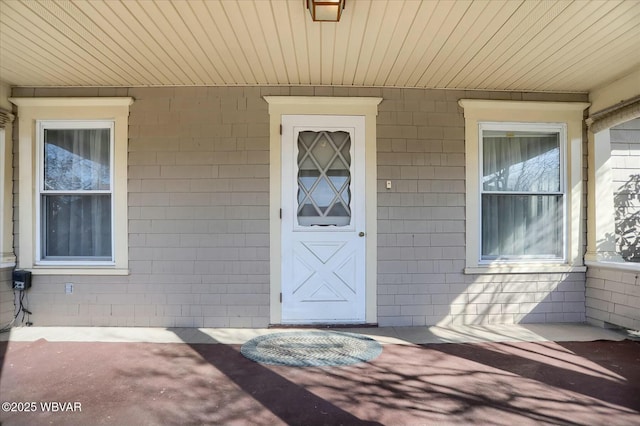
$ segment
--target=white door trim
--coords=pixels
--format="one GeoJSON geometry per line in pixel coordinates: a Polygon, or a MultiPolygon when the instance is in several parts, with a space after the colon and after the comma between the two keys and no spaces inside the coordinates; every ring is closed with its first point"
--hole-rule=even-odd
{"type": "Polygon", "coordinates": [[[356,115],[365,117],[365,159],[366,179],[365,183],[366,199],[366,263],[366,290],[365,323],[377,323],[377,182],[376,159],[376,125],[377,107],[383,98],[365,97],[316,97],[264,96],[265,101],[269,104],[270,126],[270,324],[282,324],[282,313],[280,301],[281,287],[281,267],[282,259],[280,210],[282,206],[282,160],[280,126],[282,122],[282,115],[303,114],[344,115],[356,115]]]}

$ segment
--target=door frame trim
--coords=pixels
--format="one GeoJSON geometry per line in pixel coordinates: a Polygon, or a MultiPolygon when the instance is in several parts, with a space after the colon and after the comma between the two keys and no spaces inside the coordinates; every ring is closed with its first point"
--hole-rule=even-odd
{"type": "Polygon", "coordinates": [[[317,97],[295,96],[264,96],[265,101],[269,104],[270,125],[270,221],[270,324],[282,324],[282,312],[280,299],[282,258],[280,209],[282,208],[282,158],[280,126],[282,122],[282,115],[353,115],[365,117],[365,175],[366,207],[365,211],[367,234],[365,252],[366,275],[365,298],[365,323],[377,323],[377,172],[376,155],[377,149],[376,122],[378,106],[382,99],[378,97],[317,97]]]}

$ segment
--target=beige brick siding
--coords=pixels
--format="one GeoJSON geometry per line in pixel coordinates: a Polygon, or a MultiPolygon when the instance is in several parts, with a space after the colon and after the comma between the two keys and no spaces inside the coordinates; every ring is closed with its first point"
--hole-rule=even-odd
{"type": "Polygon", "coordinates": [[[35,325],[97,325],[184,327],[264,327],[269,321],[269,117],[264,95],[381,96],[378,120],[378,321],[380,325],[420,325],[442,323],[584,321],[584,274],[463,275],[465,234],[464,177],[464,119],[456,101],[461,98],[586,101],[586,95],[555,95],[404,89],[308,87],[188,88],[72,89],[14,89],[13,96],[133,96],[136,100],[131,108],[129,136],[129,255],[131,275],[122,277],[36,276],[29,296],[35,325]],[[74,282],[74,294],[64,293],[65,282],[74,282]],[[392,180],[392,190],[385,190],[386,180],[392,180]]]}
{"type": "Polygon", "coordinates": [[[0,269],[0,328],[1,328],[12,320],[14,313],[14,307],[13,303],[14,297],[11,285],[12,272],[13,268],[7,268],[3,269],[0,269]]]}
{"type": "Polygon", "coordinates": [[[266,104],[260,98],[260,90],[252,88],[218,89],[197,88],[131,89],[128,94],[137,99],[131,108],[129,155],[129,217],[131,278],[127,291],[136,295],[140,302],[123,304],[116,315],[152,323],[169,321],[177,326],[222,327],[251,327],[266,326],[268,321],[269,267],[268,226],[268,117],[266,104]],[[156,301],[143,296],[156,293],[156,301]]]}
{"type": "Polygon", "coordinates": [[[379,310],[381,324],[394,325],[467,324],[504,323],[585,322],[585,303],[584,274],[533,274],[465,276],[460,273],[434,274],[414,274],[411,283],[394,284],[385,286],[386,290],[402,292],[402,294],[388,294],[382,295],[379,310]]]}
{"type": "Polygon", "coordinates": [[[128,178],[129,255],[131,275],[123,277],[65,276],[35,276],[30,298],[35,325],[86,325],[206,327],[263,327],[268,325],[269,311],[268,181],[268,111],[260,88],[166,88],[84,89],[15,89],[13,96],[132,96],[136,100],[130,110],[128,178]],[[64,294],[67,281],[74,284],[74,294],[64,294]]]}
{"type": "Polygon", "coordinates": [[[558,322],[581,322],[585,320],[585,277],[583,273],[570,274],[464,275],[465,257],[465,159],[463,110],[456,104],[459,98],[492,99],[586,101],[579,95],[563,96],[554,95],[424,90],[402,90],[382,89],[384,100],[380,105],[378,120],[378,319],[380,325],[397,325],[416,326],[443,323],[470,324],[487,323],[558,322]],[[385,190],[386,180],[392,180],[392,190],[385,190]]]}
{"type": "Polygon", "coordinates": [[[640,271],[628,271],[590,267],[587,274],[586,305],[586,313],[588,321],[596,325],[622,327],[640,331],[640,271]]]}
{"type": "Polygon", "coordinates": [[[640,202],[638,190],[640,186],[640,117],[614,127],[610,129],[611,145],[612,152],[611,156],[613,176],[614,198],[616,205],[616,222],[618,238],[618,250],[626,260],[640,262],[640,251],[635,243],[635,249],[625,244],[620,246],[620,231],[627,231],[635,229],[635,237],[631,237],[631,241],[640,242],[640,216],[640,202]],[[635,220],[630,220],[631,217],[639,217],[635,220]]]}
{"type": "MultiPolygon", "coordinates": [[[[594,266],[589,268],[587,275],[586,290],[586,315],[589,322],[601,326],[623,327],[636,330],[640,329],[640,272],[629,270],[610,268],[602,268],[594,266]]],[[[622,209],[628,217],[640,211],[640,200],[636,200],[638,195],[633,186],[639,183],[633,176],[640,174],[640,119],[635,119],[610,129],[611,143],[611,161],[614,183],[614,197],[617,209],[621,207],[623,202],[626,207],[622,209]],[[624,185],[629,183],[633,185],[624,185]]],[[[637,262],[640,258],[634,257],[632,250],[621,250],[618,244],[618,249],[625,259],[637,262]]],[[[617,226],[620,227],[621,217],[617,216],[617,226]]],[[[639,229],[636,222],[636,236],[639,229]]],[[[633,265],[638,263],[628,263],[633,265]]]]}

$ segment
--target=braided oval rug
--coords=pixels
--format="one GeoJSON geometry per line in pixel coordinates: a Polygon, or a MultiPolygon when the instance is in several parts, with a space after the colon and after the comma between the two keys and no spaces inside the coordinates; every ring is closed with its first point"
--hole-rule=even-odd
{"type": "Polygon", "coordinates": [[[301,367],[330,366],[342,366],[371,361],[382,353],[382,346],[374,339],[355,333],[332,331],[310,330],[308,331],[274,333],[257,337],[250,340],[241,346],[241,353],[247,358],[263,364],[301,367]]]}

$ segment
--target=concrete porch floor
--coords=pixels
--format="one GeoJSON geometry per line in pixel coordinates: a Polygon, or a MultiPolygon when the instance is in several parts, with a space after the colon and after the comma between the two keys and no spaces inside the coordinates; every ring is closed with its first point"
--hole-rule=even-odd
{"type": "Polygon", "coordinates": [[[240,345],[253,336],[292,329],[193,329],[58,327],[17,328],[0,336],[0,402],[15,403],[0,413],[1,425],[172,425],[195,424],[270,425],[356,425],[471,424],[512,425],[564,424],[571,425],[640,425],[640,342],[628,339],[634,336],[580,324],[537,325],[342,329],[374,337],[384,345],[382,354],[371,362],[342,367],[312,367],[302,368],[262,365],[246,359],[239,352],[240,345]]]}
{"type": "MultiPolygon", "coordinates": [[[[422,344],[500,342],[585,341],[605,340],[618,341],[632,336],[617,330],[599,328],[584,324],[561,324],[486,325],[403,327],[394,327],[340,328],[335,330],[358,333],[374,338],[382,344],[422,344]]],[[[275,332],[285,332],[297,330],[293,328],[250,329],[246,328],[156,328],[134,327],[15,327],[8,333],[0,334],[0,341],[8,340],[26,342],[42,339],[53,342],[129,342],[152,343],[179,343],[194,344],[205,343],[242,344],[254,337],[275,332]]]]}

